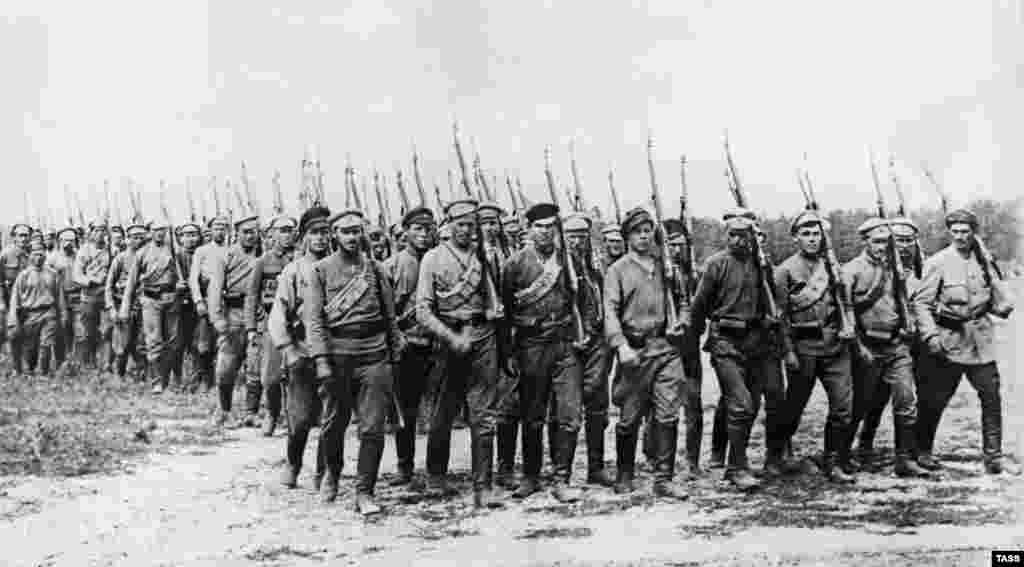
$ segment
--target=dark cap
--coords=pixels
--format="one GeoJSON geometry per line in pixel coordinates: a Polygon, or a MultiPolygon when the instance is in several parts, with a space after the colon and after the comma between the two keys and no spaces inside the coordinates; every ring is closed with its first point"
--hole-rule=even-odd
{"type": "Polygon", "coordinates": [[[541,202],[533,205],[526,210],[525,215],[527,222],[531,224],[535,222],[558,217],[559,211],[558,206],[550,203],[545,203],[541,202]]]}
{"type": "Polygon", "coordinates": [[[653,220],[649,212],[642,207],[635,207],[626,213],[622,223],[622,234],[627,235],[630,233],[643,223],[648,222],[653,224],[653,220]]]}
{"type": "Polygon", "coordinates": [[[406,228],[414,224],[421,225],[428,225],[435,224],[435,218],[433,212],[429,208],[422,206],[417,206],[408,211],[403,217],[401,222],[401,226],[406,228]]]}
{"type": "Polygon", "coordinates": [[[299,225],[299,233],[303,234],[313,228],[329,226],[328,220],[331,216],[331,212],[328,208],[320,206],[314,206],[307,210],[301,215],[299,225]]]}
{"type": "Polygon", "coordinates": [[[948,229],[954,224],[963,223],[970,225],[972,230],[977,228],[978,223],[977,216],[969,210],[963,209],[957,209],[947,214],[945,218],[945,223],[948,229]]]}

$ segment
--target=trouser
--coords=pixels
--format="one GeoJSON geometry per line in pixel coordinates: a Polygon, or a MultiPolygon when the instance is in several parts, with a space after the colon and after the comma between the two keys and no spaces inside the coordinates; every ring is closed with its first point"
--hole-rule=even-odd
{"type": "Polygon", "coordinates": [[[343,463],[343,448],[345,431],[350,421],[353,410],[357,408],[359,417],[358,428],[360,447],[357,468],[356,491],[362,494],[372,494],[376,482],[384,446],[386,422],[393,394],[393,367],[385,351],[360,355],[331,355],[332,377],[321,384],[319,392],[322,403],[322,422],[321,441],[324,445],[323,455],[327,472],[334,478],[340,476],[343,463]]]}
{"type": "MultiPolygon", "coordinates": [[[[286,458],[289,465],[297,473],[301,470],[305,449],[310,431],[317,423],[321,414],[322,404],[318,390],[319,386],[312,360],[304,357],[289,370],[287,405],[287,415],[289,427],[286,445],[286,458]]],[[[323,455],[327,444],[325,438],[321,436],[318,445],[316,471],[316,476],[322,476],[325,469],[323,455]]],[[[343,462],[343,441],[340,456],[343,462]]]]}
{"type": "Polygon", "coordinates": [[[414,469],[416,427],[419,415],[420,402],[423,396],[427,380],[434,363],[434,354],[431,344],[421,345],[409,343],[402,355],[397,374],[397,386],[403,419],[405,426],[395,432],[397,464],[399,471],[410,474],[414,469]]]}
{"type": "MultiPolygon", "coordinates": [[[[264,318],[261,327],[261,350],[259,359],[259,381],[266,396],[266,406],[270,418],[276,421],[280,415],[282,407],[282,379],[284,375],[281,351],[276,349],[266,328],[268,318],[264,318]]],[[[257,397],[255,410],[258,411],[258,399],[257,397]]],[[[250,413],[255,413],[252,407],[249,407],[250,413]]]]}
{"type": "MultiPolygon", "coordinates": [[[[914,382],[913,363],[909,348],[904,344],[882,345],[871,349],[874,359],[871,363],[855,356],[852,361],[852,381],[853,389],[851,422],[847,432],[846,451],[851,448],[859,425],[873,409],[884,408],[891,394],[893,401],[894,428],[913,428],[917,421],[917,399],[914,382]]],[[[877,426],[877,421],[872,429],[871,438],[873,443],[874,430],[877,426]]],[[[902,446],[896,449],[907,449],[902,446]]]]}
{"type": "Polygon", "coordinates": [[[762,395],[768,400],[774,400],[776,407],[770,410],[766,401],[766,443],[771,451],[779,452],[784,444],[783,419],[778,405],[783,398],[781,373],[777,356],[763,347],[770,340],[765,332],[758,330],[748,334],[742,341],[713,335],[709,340],[707,349],[711,355],[711,362],[716,374],[725,403],[725,425],[728,441],[727,474],[748,469],[747,448],[752,427],[759,410],[762,395]]]}
{"type": "Polygon", "coordinates": [[[68,307],[66,311],[64,323],[60,325],[56,335],[53,349],[54,365],[59,366],[68,358],[73,354],[74,347],[76,340],[75,331],[78,324],[80,308],[80,299],[78,295],[74,293],[70,293],[65,295],[68,303],[68,307]]]}
{"type": "Polygon", "coordinates": [[[687,460],[693,466],[699,462],[703,431],[702,381],[703,372],[699,348],[693,350],[684,354],[682,358],[683,369],[686,377],[684,392],[684,415],[686,427],[685,440],[687,460]]]}
{"type": "Polygon", "coordinates": [[[820,380],[826,391],[829,407],[824,436],[824,451],[826,457],[834,457],[848,448],[846,441],[851,424],[853,399],[853,393],[851,373],[851,357],[849,348],[842,348],[837,355],[829,356],[817,356],[799,355],[800,365],[799,370],[790,374],[786,397],[786,415],[788,419],[784,438],[788,440],[797,432],[803,412],[813,390],[816,378],[820,380]]]}
{"type": "Polygon", "coordinates": [[[189,299],[184,299],[180,306],[178,324],[178,340],[174,347],[171,369],[176,377],[176,382],[191,385],[196,385],[195,375],[197,363],[197,357],[195,348],[196,328],[198,316],[193,303],[189,299]],[[191,372],[190,376],[185,376],[185,358],[191,358],[191,372]]]}
{"type": "Polygon", "coordinates": [[[110,324],[105,304],[104,291],[101,286],[81,289],[80,314],[79,320],[81,328],[76,330],[76,337],[79,341],[77,346],[80,354],[80,361],[83,367],[91,368],[96,366],[99,347],[110,337],[110,324]]]}
{"type": "Polygon", "coordinates": [[[113,326],[111,342],[112,348],[115,354],[116,366],[116,371],[118,375],[123,377],[126,371],[128,358],[133,356],[137,367],[143,367],[145,363],[142,351],[138,348],[140,344],[139,340],[142,334],[142,322],[141,307],[137,305],[130,310],[128,319],[124,321],[116,321],[113,326]]]}
{"type": "Polygon", "coordinates": [[[954,363],[945,358],[924,353],[919,360],[920,370],[917,376],[917,445],[920,453],[929,454],[933,451],[935,438],[943,412],[958,388],[961,378],[966,374],[968,380],[976,391],[981,404],[982,448],[986,462],[1000,458],[1002,454],[1002,407],[999,370],[995,362],[973,365],[954,363]]]}
{"type": "Polygon", "coordinates": [[[427,446],[427,471],[432,476],[445,475],[448,470],[450,455],[452,425],[457,414],[464,404],[467,408],[471,441],[473,484],[475,490],[490,488],[492,483],[493,445],[497,418],[499,377],[495,334],[492,334],[475,342],[467,353],[460,354],[449,350],[443,353],[444,375],[430,421],[427,446]]]}
{"type": "Polygon", "coordinates": [[[195,352],[196,358],[193,362],[195,384],[201,384],[207,387],[212,387],[215,380],[215,359],[217,348],[216,333],[207,315],[201,316],[197,314],[194,330],[195,352]]]}
{"type": "Polygon", "coordinates": [[[246,355],[246,332],[242,309],[238,308],[226,307],[224,315],[227,321],[227,330],[217,336],[215,368],[215,372],[219,393],[221,410],[230,412],[232,405],[233,390],[238,379],[238,375],[243,366],[246,355]]]}
{"type": "Polygon", "coordinates": [[[21,353],[25,358],[27,369],[33,371],[38,367],[41,372],[48,373],[50,369],[51,356],[58,327],[58,319],[54,309],[27,312],[21,316],[22,320],[19,333],[17,335],[17,341],[20,345],[21,353]]]}
{"type": "Polygon", "coordinates": [[[542,463],[542,433],[550,403],[558,429],[555,438],[555,478],[562,482],[568,482],[571,474],[571,468],[581,419],[582,393],[582,368],[570,342],[565,339],[555,342],[520,342],[516,349],[520,378],[520,414],[523,427],[523,474],[528,477],[535,477],[539,475],[542,463]]]}
{"type": "Polygon", "coordinates": [[[142,313],[142,325],[147,352],[146,356],[151,375],[152,386],[168,387],[171,369],[175,355],[174,349],[178,342],[180,305],[178,295],[174,292],[167,292],[153,297],[146,295],[140,298],[142,313]]]}

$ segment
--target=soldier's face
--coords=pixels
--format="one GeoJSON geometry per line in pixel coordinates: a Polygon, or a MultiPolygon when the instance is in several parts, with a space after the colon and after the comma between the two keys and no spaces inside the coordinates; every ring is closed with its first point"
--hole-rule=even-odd
{"type": "Polygon", "coordinates": [[[145,240],[145,234],[141,232],[136,232],[128,236],[128,241],[129,247],[133,250],[137,250],[141,247],[145,240]]]}
{"type": "Polygon", "coordinates": [[[916,254],[916,239],[910,235],[898,235],[894,237],[897,249],[904,261],[909,260],[916,254]]]}
{"type": "Polygon", "coordinates": [[[224,242],[226,238],[227,230],[226,226],[219,224],[213,226],[210,230],[211,238],[215,243],[220,244],[224,242]]]}
{"type": "Polygon", "coordinates": [[[465,215],[452,223],[452,241],[458,246],[463,247],[467,247],[472,243],[477,227],[476,219],[469,215],[465,215]]]}
{"type": "Polygon", "coordinates": [[[354,254],[358,251],[363,235],[363,228],[360,226],[352,226],[350,227],[340,227],[335,230],[335,235],[341,249],[350,254],[354,254]]]}
{"type": "Polygon", "coordinates": [[[576,253],[580,253],[585,252],[587,240],[590,236],[585,232],[576,231],[566,232],[566,238],[568,246],[576,253]]]}
{"type": "Polygon", "coordinates": [[[750,241],[751,235],[749,230],[737,228],[735,229],[729,229],[727,236],[729,250],[733,252],[749,252],[751,249],[751,245],[750,241]]]}
{"type": "Polygon", "coordinates": [[[684,254],[685,248],[684,244],[680,242],[669,243],[669,249],[672,257],[678,260],[682,259],[684,254]]]}
{"type": "Polygon", "coordinates": [[[61,240],[60,238],[61,249],[66,252],[70,252],[74,250],[75,244],[74,238],[69,235],[67,236],[62,235],[61,240]]]}
{"type": "Polygon", "coordinates": [[[14,240],[17,246],[21,248],[25,248],[27,247],[30,235],[29,231],[22,229],[18,229],[14,235],[14,240]]]}
{"type": "Polygon", "coordinates": [[[950,226],[949,231],[952,241],[956,249],[960,251],[966,251],[970,249],[974,232],[970,225],[966,223],[955,223],[950,226]]]}
{"type": "Polygon", "coordinates": [[[199,239],[199,235],[198,231],[191,229],[181,231],[180,239],[182,246],[187,249],[191,250],[197,247],[199,239]]]}
{"type": "Polygon", "coordinates": [[[531,224],[531,239],[536,247],[540,250],[548,250],[554,247],[554,240],[557,229],[553,221],[549,219],[547,222],[535,222],[531,224]]]}
{"type": "Polygon", "coordinates": [[[876,261],[881,261],[885,258],[889,241],[889,235],[885,232],[876,230],[869,234],[867,240],[867,251],[869,256],[876,261]]]}
{"type": "Polygon", "coordinates": [[[106,231],[103,227],[98,227],[93,229],[90,233],[92,240],[97,243],[98,246],[102,247],[106,240],[106,231]]]}
{"type": "Polygon", "coordinates": [[[816,254],[820,251],[822,236],[820,226],[814,225],[808,225],[799,228],[795,236],[796,243],[800,250],[805,254],[811,255],[816,254]]]}
{"type": "Polygon", "coordinates": [[[317,227],[307,231],[306,236],[306,243],[310,251],[315,255],[321,255],[325,254],[328,248],[330,236],[329,229],[325,226],[317,227]]]}
{"type": "Polygon", "coordinates": [[[41,242],[32,246],[29,257],[29,262],[35,267],[39,268],[43,266],[45,258],[45,248],[43,247],[41,242]]]}
{"type": "Polygon", "coordinates": [[[653,223],[649,222],[643,222],[638,226],[631,230],[628,236],[629,242],[629,248],[639,254],[646,254],[650,252],[653,233],[653,223]]]}
{"type": "Polygon", "coordinates": [[[295,237],[294,228],[290,225],[284,225],[286,226],[281,226],[275,229],[274,238],[277,245],[286,249],[294,246],[295,237]]]}
{"type": "Polygon", "coordinates": [[[51,234],[47,234],[44,238],[44,246],[48,249],[52,249],[56,240],[55,235],[51,234]]]}
{"type": "Polygon", "coordinates": [[[433,228],[431,224],[424,224],[417,223],[409,225],[405,236],[405,240],[416,249],[422,251],[428,248],[433,239],[433,228]]]}
{"type": "Polygon", "coordinates": [[[521,230],[518,226],[514,225],[506,225],[504,228],[507,240],[512,243],[518,242],[521,230]]]}
{"type": "Polygon", "coordinates": [[[164,245],[166,243],[168,230],[165,228],[160,228],[152,231],[152,240],[155,245],[160,246],[164,245]]]}
{"type": "Polygon", "coordinates": [[[111,244],[115,247],[120,247],[124,242],[124,235],[120,232],[111,232],[111,244]]]}
{"type": "Polygon", "coordinates": [[[613,258],[617,258],[623,255],[625,251],[624,246],[624,240],[613,239],[615,240],[606,240],[605,245],[607,255],[613,258]]]}
{"type": "Polygon", "coordinates": [[[256,227],[250,223],[238,231],[239,243],[244,247],[251,247],[255,246],[258,240],[258,233],[256,227]]]}
{"type": "Polygon", "coordinates": [[[496,239],[501,229],[498,220],[493,218],[489,217],[480,221],[481,230],[490,242],[496,239]]]}
{"type": "Polygon", "coordinates": [[[374,258],[379,261],[382,261],[386,259],[388,255],[387,252],[387,248],[383,241],[379,241],[372,244],[371,247],[373,254],[374,258]]]}

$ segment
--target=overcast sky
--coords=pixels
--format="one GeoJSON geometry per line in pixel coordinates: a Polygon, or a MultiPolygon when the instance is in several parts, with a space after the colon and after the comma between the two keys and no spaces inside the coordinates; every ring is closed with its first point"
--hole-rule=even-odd
{"type": "MultiPolygon", "coordinates": [[[[754,208],[774,214],[803,207],[793,175],[806,153],[825,208],[871,207],[874,197],[864,149],[872,147],[887,182],[887,156],[892,152],[912,206],[931,203],[933,196],[918,171],[925,160],[959,203],[976,194],[1006,199],[1021,194],[1021,156],[1024,149],[1024,29],[1022,0],[982,2],[886,1],[838,2],[535,2],[427,2],[389,3],[378,0],[346,2],[104,2],[5,2],[0,22],[0,56],[5,71],[0,126],[7,200],[0,216],[7,223],[21,216],[25,191],[37,206],[64,209],[63,185],[68,184],[87,204],[96,202],[104,177],[117,189],[121,176],[131,176],[152,193],[151,214],[161,177],[178,190],[188,175],[204,188],[207,175],[238,177],[240,161],[246,161],[257,197],[269,206],[270,175],[279,168],[289,206],[294,200],[304,146],[318,144],[331,204],[339,205],[345,154],[351,152],[356,169],[408,167],[413,140],[423,155],[425,176],[442,180],[455,162],[451,148],[450,119],[458,116],[466,145],[476,137],[485,169],[520,173],[532,199],[543,198],[543,147],[553,146],[555,174],[568,181],[567,143],[574,136],[584,187],[590,200],[608,206],[607,170],[612,162],[624,207],[642,201],[649,191],[645,153],[646,133],[653,130],[660,186],[673,214],[679,189],[678,158],[685,152],[694,214],[717,216],[730,203],[723,177],[722,133],[728,127],[735,157],[754,208]]],[[[170,196],[174,208],[182,204],[180,189],[170,196]]]]}

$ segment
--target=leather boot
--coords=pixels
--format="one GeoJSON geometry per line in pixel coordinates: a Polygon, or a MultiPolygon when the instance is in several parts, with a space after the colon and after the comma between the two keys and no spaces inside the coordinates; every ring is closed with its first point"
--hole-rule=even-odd
{"type": "Polygon", "coordinates": [[[230,413],[232,407],[233,393],[233,385],[229,384],[220,384],[218,387],[219,400],[220,404],[220,409],[224,412],[230,413]]]}
{"type": "Polygon", "coordinates": [[[373,496],[379,470],[380,463],[384,448],[384,439],[362,439],[360,443],[357,466],[356,493],[356,511],[364,516],[374,515],[381,512],[380,506],[376,504],[373,496]]]}
{"type": "Polygon", "coordinates": [[[518,499],[527,498],[540,490],[539,479],[543,449],[541,445],[542,434],[540,428],[524,427],[522,436],[523,452],[523,479],[511,497],[518,499]]]}
{"type": "Polygon", "coordinates": [[[477,448],[475,452],[476,467],[479,472],[478,480],[474,480],[474,507],[481,509],[496,509],[504,507],[504,503],[496,498],[493,491],[492,480],[494,453],[494,439],[490,436],[480,436],[476,441],[477,448]]]}
{"type": "Polygon", "coordinates": [[[829,481],[839,484],[852,484],[856,481],[855,477],[846,473],[839,464],[839,457],[837,453],[833,452],[826,452],[824,455],[824,461],[823,473],[829,481]]]}
{"type": "Polygon", "coordinates": [[[51,348],[47,347],[40,347],[38,358],[38,367],[39,375],[48,377],[50,374],[51,348]]]}
{"type": "Polygon", "coordinates": [[[768,441],[766,449],[765,461],[763,466],[764,476],[768,478],[776,478],[784,475],[783,464],[783,459],[784,451],[783,444],[776,441],[768,441]]]}
{"type": "Polygon", "coordinates": [[[336,500],[339,489],[339,478],[340,474],[335,472],[327,471],[320,488],[321,502],[325,504],[332,503],[336,500]]]}
{"type": "Polygon", "coordinates": [[[653,491],[655,496],[680,500],[685,500],[690,496],[674,482],[674,478],[678,436],[678,424],[674,422],[669,424],[655,423],[653,429],[655,440],[654,450],[656,455],[655,470],[655,480],[653,491]]]}
{"type": "Polygon", "coordinates": [[[919,465],[913,457],[914,454],[915,434],[912,426],[896,425],[896,440],[894,472],[900,477],[930,477],[931,473],[919,465]]]}
{"type": "Polygon", "coordinates": [[[644,465],[654,471],[655,465],[657,459],[656,448],[656,443],[653,420],[648,416],[645,420],[642,430],[640,443],[645,461],[644,465]]]}
{"type": "Polygon", "coordinates": [[[741,491],[752,491],[760,487],[760,482],[748,471],[747,448],[749,438],[749,427],[729,427],[728,455],[728,468],[724,477],[741,491]]]}
{"type": "Polygon", "coordinates": [[[540,491],[540,486],[539,477],[536,475],[528,475],[524,474],[524,475],[515,491],[514,491],[511,498],[519,500],[527,498],[540,491]]]}
{"type": "Polygon", "coordinates": [[[514,488],[515,480],[514,466],[518,428],[518,423],[500,423],[497,427],[497,472],[494,483],[501,488],[510,489],[514,488]]]}
{"type": "Polygon", "coordinates": [[[571,476],[578,436],[578,432],[572,431],[560,430],[557,437],[557,456],[554,485],[552,493],[555,499],[561,503],[570,503],[577,502],[582,496],[580,489],[570,486],[571,476]]]}
{"type": "Polygon", "coordinates": [[[259,427],[259,422],[258,417],[260,402],[262,395],[262,385],[259,383],[246,383],[246,410],[247,414],[243,421],[243,427],[259,427]]]}
{"type": "Polygon", "coordinates": [[[116,374],[119,379],[123,379],[125,377],[127,369],[127,356],[123,355],[115,355],[115,370],[116,374]]]}
{"type": "Polygon", "coordinates": [[[551,478],[554,478],[557,465],[558,437],[558,424],[554,422],[549,422],[547,425],[547,442],[550,471],[551,471],[551,478]]]}
{"type": "Polygon", "coordinates": [[[620,494],[628,494],[634,491],[634,486],[633,482],[635,466],[635,456],[637,441],[637,436],[636,432],[624,434],[617,431],[616,436],[616,447],[617,477],[614,489],[615,493],[620,494]]]}
{"type": "Polygon", "coordinates": [[[687,480],[697,480],[703,474],[699,464],[703,429],[692,425],[688,423],[686,429],[686,448],[687,480]]]}
{"type": "Polygon", "coordinates": [[[300,469],[290,464],[286,464],[282,471],[281,484],[285,487],[291,489],[297,488],[297,480],[299,475],[300,469]]]}
{"type": "Polygon", "coordinates": [[[282,400],[282,386],[278,384],[272,386],[266,390],[267,406],[267,414],[262,433],[264,437],[269,437],[273,436],[281,414],[282,400]]]}
{"type": "Polygon", "coordinates": [[[600,419],[590,419],[585,423],[585,439],[587,446],[588,470],[587,483],[600,486],[612,486],[613,482],[606,472],[604,461],[604,434],[605,422],[600,419]]]}

